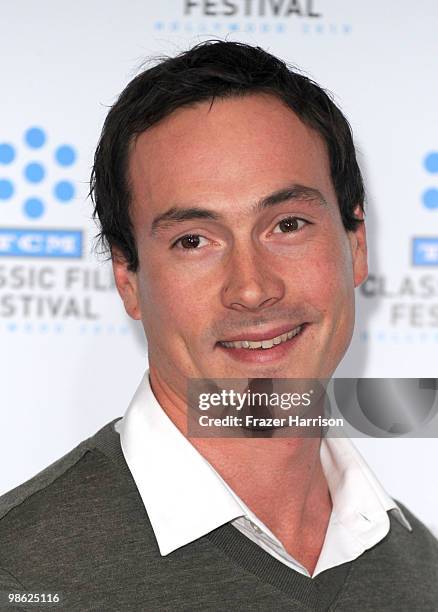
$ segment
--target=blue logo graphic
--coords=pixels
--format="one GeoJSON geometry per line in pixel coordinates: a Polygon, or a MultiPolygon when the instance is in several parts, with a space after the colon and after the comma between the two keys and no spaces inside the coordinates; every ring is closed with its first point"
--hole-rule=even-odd
{"type": "Polygon", "coordinates": [[[15,149],[9,144],[4,143],[6,144],[0,144],[0,164],[8,164],[12,162],[15,158],[15,149]]]}
{"type": "Polygon", "coordinates": [[[55,186],[54,190],[55,196],[59,201],[66,202],[70,201],[74,195],[74,189],[72,185],[69,181],[59,181],[55,186]]]}
{"type": "Polygon", "coordinates": [[[0,256],[34,257],[65,258],[81,258],[82,254],[83,234],[81,230],[63,230],[41,229],[10,229],[0,228],[0,256]]]}
{"type": "Polygon", "coordinates": [[[13,184],[10,180],[4,179],[0,179],[0,200],[5,200],[11,198],[14,192],[14,188],[13,184]]]}
{"type": "Polygon", "coordinates": [[[418,238],[413,238],[412,245],[412,262],[414,266],[438,266],[438,237],[426,238],[416,237],[418,238]]]}
{"type": "Polygon", "coordinates": [[[36,149],[41,148],[45,144],[46,140],[46,136],[44,131],[40,128],[36,127],[32,127],[27,130],[24,137],[27,145],[31,148],[36,149]]]}
{"type": "MultiPolygon", "coordinates": [[[[22,170],[24,180],[36,188],[43,183],[46,178],[47,170],[44,164],[39,159],[34,159],[25,165],[22,170]]],[[[39,127],[30,127],[24,134],[24,143],[27,148],[35,153],[35,158],[41,149],[47,145],[48,137],[45,131],[39,127]]],[[[55,164],[59,167],[66,170],[76,162],[77,155],[74,147],[68,144],[61,144],[54,149],[53,157],[55,164]]],[[[40,194],[36,193],[22,203],[23,215],[32,220],[41,218],[46,210],[46,202],[42,199],[40,194]]],[[[53,185],[52,192],[55,199],[63,205],[73,201],[75,196],[75,188],[73,182],[67,178],[64,178],[53,185]]],[[[0,143],[0,173],[2,173],[2,166],[8,166],[16,162],[17,154],[16,148],[10,143],[0,143]]],[[[15,186],[12,180],[0,175],[0,202],[12,199],[16,191],[15,186]]]]}
{"type": "Polygon", "coordinates": [[[74,150],[71,146],[65,145],[61,145],[63,146],[58,147],[55,153],[55,157],[57,162],[62,166],[70,166],[74,163],[76,158],[76,154],[74,150]]]}
{"type": "MultiPolygon", "coordinates": [[[[434,187],[430,187],[423,192],[422,200],[425,207],[430,210],[438,210],[438,188],[434,187]]],[[[427,172],[431,174],[438,174],[438,151],[434,151],[427,154],[424,160],[424,166],[427,172]]]]}
{"type": "Polygon", "coordinates": [[[30,218],[37,218],[41,217],[44,211],[44,205],[42,201],[38,198],[29,198],[24,202],[24,206],[25,214],[30,218]]]}
{"type": "Polygon", "coordinates": [[[39,183],[44,178],[45,172],[44,167],[40,163],[36,162],[32,162],[26,166],[24,171],[25,177],[29,182],[35,183],[39,183]]]}

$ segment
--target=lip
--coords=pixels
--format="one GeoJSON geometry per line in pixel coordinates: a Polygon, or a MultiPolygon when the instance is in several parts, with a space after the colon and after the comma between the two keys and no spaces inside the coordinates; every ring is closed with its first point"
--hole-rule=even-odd
{"type": "Polygon", "coordinates": [[[268,340],[281,335],[292,330],[301,325],[305,325],[305,323],[300,323],[292,324],[292,326],[290,322],[285,325],[266,330],[261,330],[250,332],[245,332],[238,335],[221,340],[218,342],[233,342],[246,340],[251,341],[257,341],[268,340]]]}
{"type": "MultiPolygon", "coordinates": [[[[287,357],[287,354],[296,347],[297,343],[301,343],[302,337],[306,335],[309,324],[303,322],[301,331],[295,336],[269,349],[263,349],[227,348],[218,343],[217,348],[225,353],[229,357],[238,363],[251,364],[264,364],[276,362],[280,362],[287,357]]],[[[286,327],[283,332],[287,331],[294,328],[286,327]]],[[[273,336],[265,337],[264,340],[273,336]]],[[[249,339],[247,336],[242,339],[249,339]]]]}

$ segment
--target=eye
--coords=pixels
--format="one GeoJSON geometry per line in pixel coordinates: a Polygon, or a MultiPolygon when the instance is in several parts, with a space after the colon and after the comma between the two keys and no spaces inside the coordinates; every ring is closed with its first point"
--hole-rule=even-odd
{"type": "Polygon", "coordinates": [[[274,227],[273,233],[289,233],[299,231],[305,225],[309,223],[303,219],[294,216],[290,216],[281,220],[275,227],[281,228],[277,232],[274,227]]]}
{"type": "Polygon", "coordinates": [[[209,242],[204,237],[196,234],[188,234],[183,236],[178,239],[172,244],[172,248],[176,247],[181,250],[199,250],[198,247],[203,246],[202,241],[209,242]]]}

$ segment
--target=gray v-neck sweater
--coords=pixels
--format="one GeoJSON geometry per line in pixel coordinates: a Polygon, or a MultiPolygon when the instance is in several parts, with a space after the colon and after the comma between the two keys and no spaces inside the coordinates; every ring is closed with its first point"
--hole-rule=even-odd
{"type": "Polygon", "coordinates": [[[0,498],[0,610],[43,610],[50,608],[58,610],[141,611],[321,611],[336,610],[340,612],[438,612],[438,542],[414,516],[402,507],[414,530],[410,533],[395,520],[391,520],[391,530],[383,540],[356,560],[326,571],[312,579],[292,570],[269,555],[229,523],[164,557],[160,554],[150,522],[121,450],[119,436],[113,426],[117,419],[30,480],[0,498]],[[8,603],[9,594],[29,594],[43,596],[58,594],[60,601],[54,604],[8,603]]]}

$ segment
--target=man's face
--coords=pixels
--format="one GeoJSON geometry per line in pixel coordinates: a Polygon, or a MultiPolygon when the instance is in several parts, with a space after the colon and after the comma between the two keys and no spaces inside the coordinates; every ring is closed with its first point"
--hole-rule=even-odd
{"type": "Polygon", "coordinates": [[[148,341],[149,363],[172,388],[184,390],[187,378],[330,377],[349,345],[354,324],[354,288],[367,277],[365,230],[363,225],[355,232],[345,232],[331,179],[327,151],[319,134],[306,126],[274,96],[259,94],[201,104],[177,111],[139,136],[131,150],[129,171],[132,196],[131,212],[140,263],[136,273],[128,272],[123,260],[115,258],[114,267],[117,284],[129,315],[142,320],[148,341]],[[251,343],[264,340],[264,348],[251,343]],[[239,341],[244,345],[228,344],[239,341]]]}

